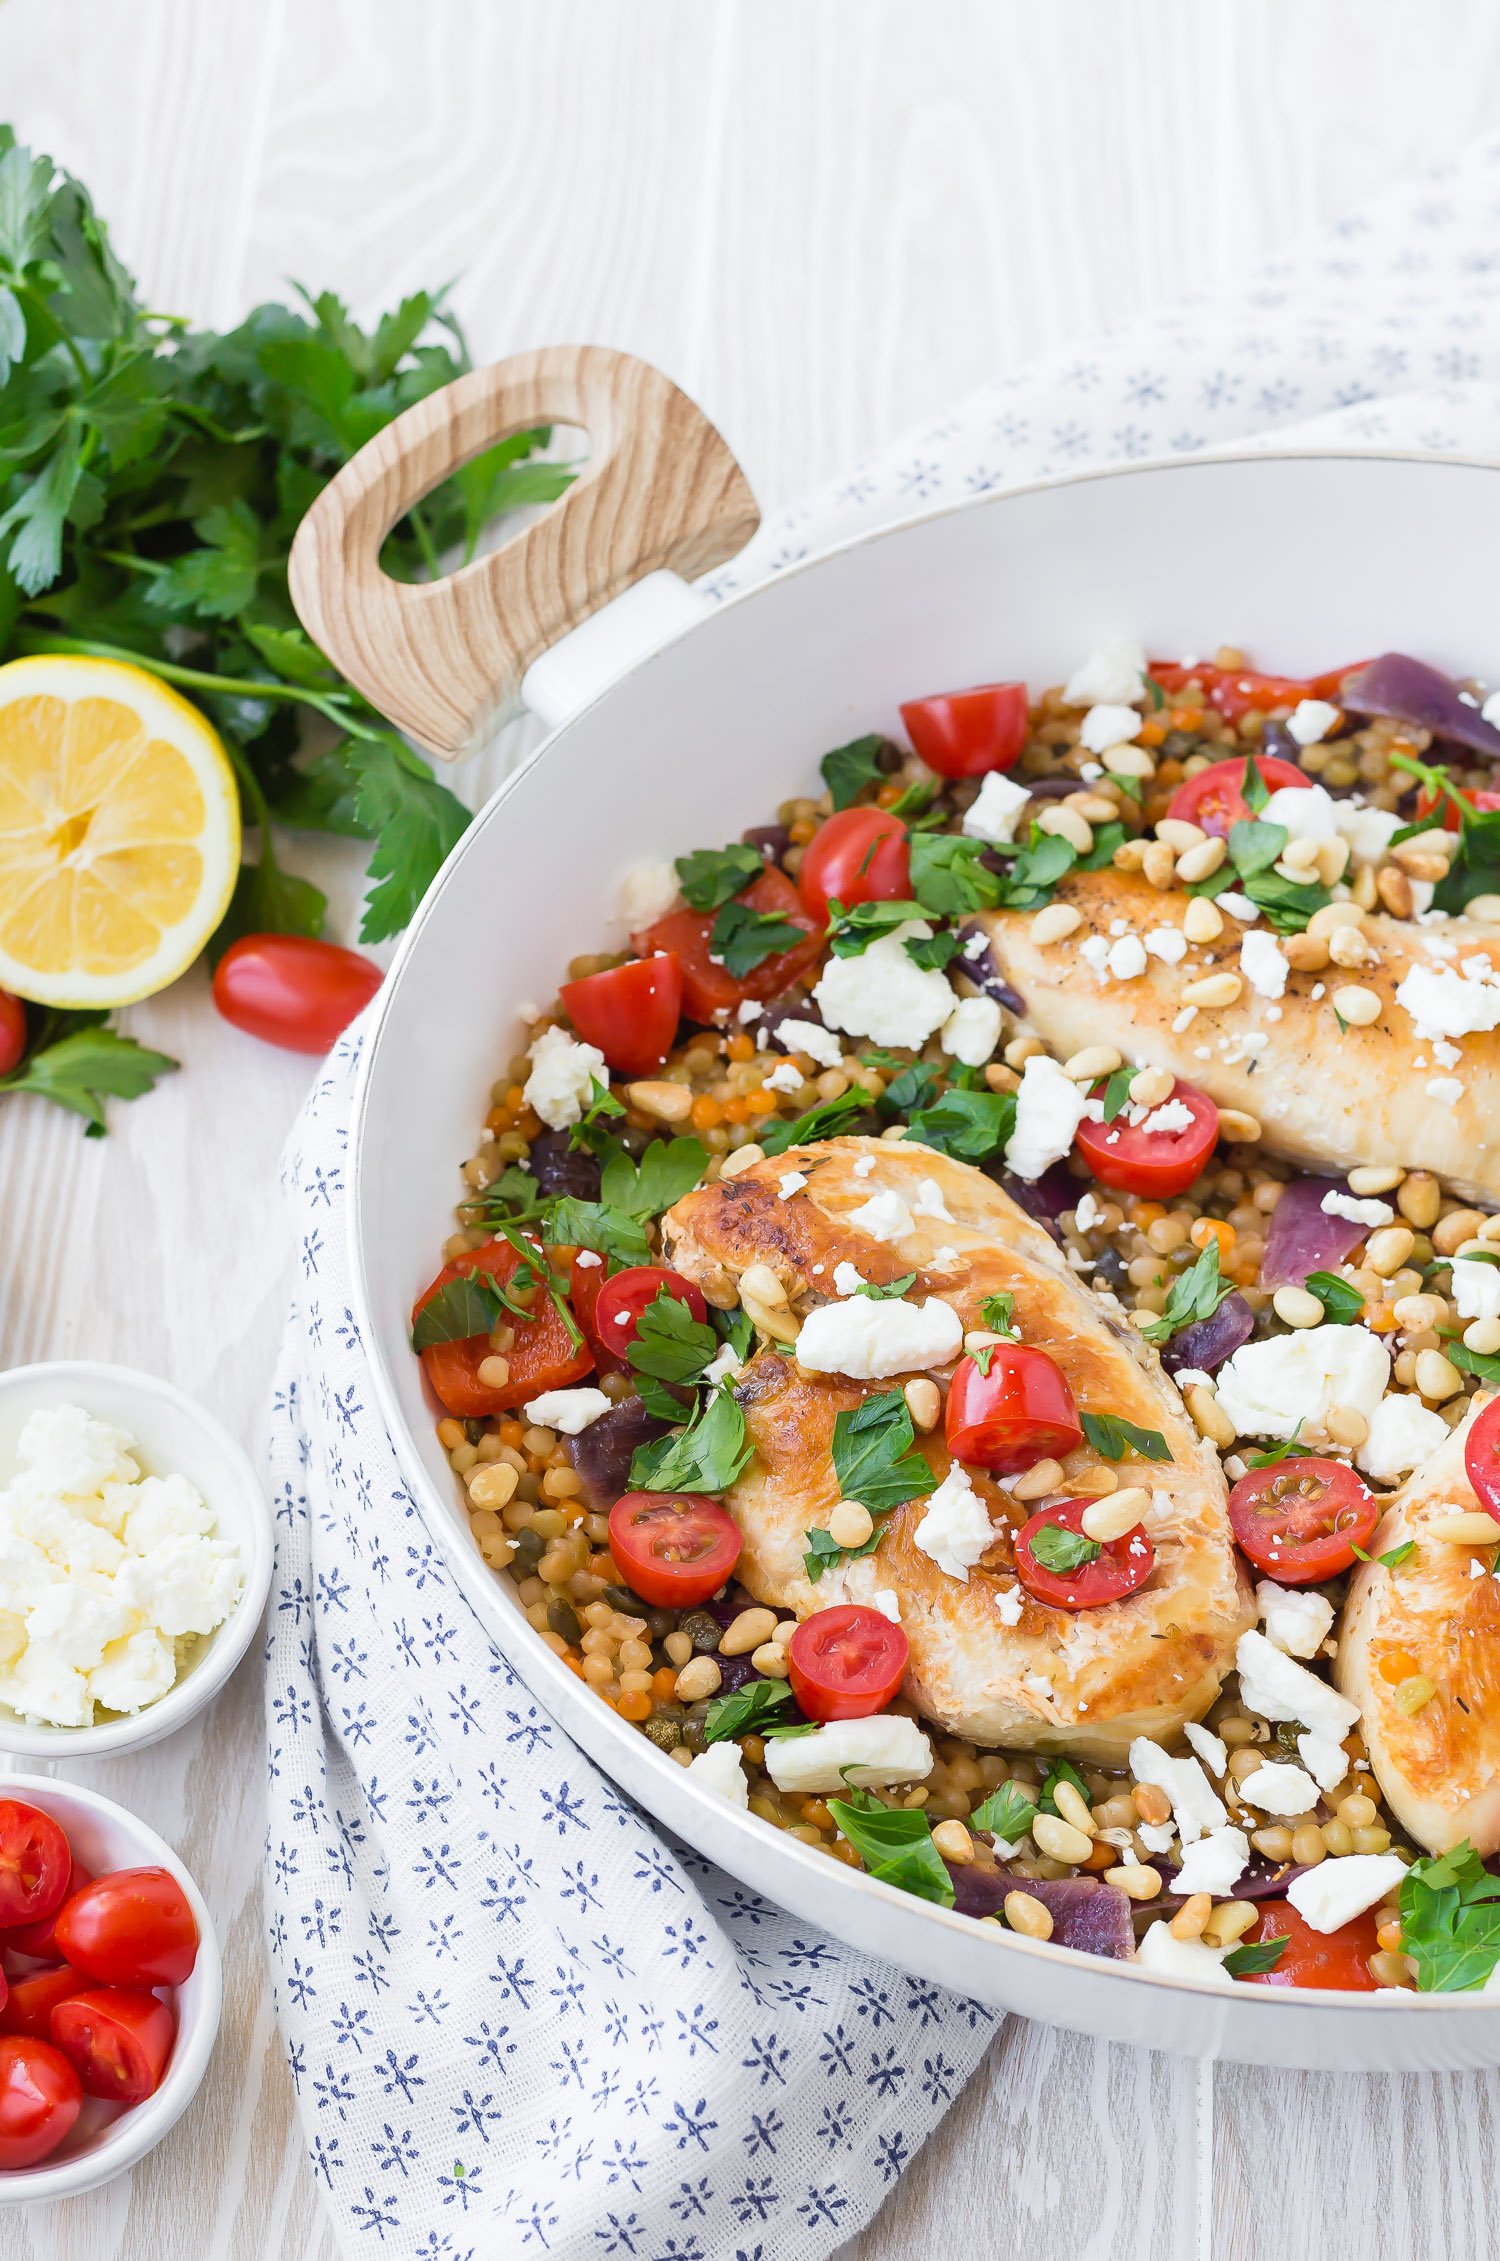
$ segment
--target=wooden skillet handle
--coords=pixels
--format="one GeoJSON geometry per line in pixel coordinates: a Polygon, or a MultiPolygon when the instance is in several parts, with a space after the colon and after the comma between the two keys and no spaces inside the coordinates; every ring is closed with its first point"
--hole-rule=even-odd
{"type": "Polygon", "coordinates": [[[451,759],[477,749],[516,696],[525,670],[555,641],[642,577],[663,567],[691,580],[737,553],[757,528],[759,513],[741,469],[715,428],[674,384],[642,359],[596,345],[542,348],[466,374],[408,409],[369,441],[332,480],[304,517],[291,548],[291,597],[310,637],[377,708],[432,753],[451,759]],[[580,425],[589,433],[590,459],[559,503],[515,540],[432,583],[397,583],[378,564],[389,528],[440,481],[490,446],[519,431],[551,423],[580,425]]]}

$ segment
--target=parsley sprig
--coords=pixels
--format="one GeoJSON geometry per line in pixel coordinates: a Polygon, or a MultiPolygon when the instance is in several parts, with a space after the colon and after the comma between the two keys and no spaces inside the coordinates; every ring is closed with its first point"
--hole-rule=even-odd
{"type": "Polygon", "coordinates": [[[1399,1896],[1403,1951],[1414,1960],[1417,1990],[1431,1992],[1468,1991],[1484,1985],[1500,1961],[1500,1878],[1489,1873],[1467,1839],[1441,1856],[1423,1856],[1413,1863],[1402,1880],[1399,1896]]]}
{"type": "Polygon", "coordinates": [[[942,1906],[952,1906],[955,1896],[953,1884],[933,1839],[931,1823],[921,1810],[887,1807],[870,1792],[852,1787],[844,1799],[829,1799],[829,1809],[841,1833],[860,1855],[868,1874],[942,1906]]]}
{"type": "Polygon", "coordinates": [[[841,1498],[861,1502],[874,1518],[871,1534],[859,1547],[842,1548],[822,1526],[806,1531],[808,1546],[803,1558],[810,1579],[816,1582],[830,1566],[875,1551],[883,1535],[884,1519],[895,1507],[933,1492],[938,1482],[926,1458],[915,1449],[915,1429],[902,1391],[868,1395],[856,1409],[841,1411],[835,1418],[831,1454],[841,1498]]]}
{"type": "Polygon", "coordinates": [[[1227,1297],[1234,1292],[1234,1284],[1221,1275],[1217,1240],[1210,1239],[1190,1269],[1172,1279],[1163,1313],[1150,1319],[1141,1330],[1144,1339],[1153,1344],[1162,1345],[1189,1325],[1212,1316],[1227,1297]]]}

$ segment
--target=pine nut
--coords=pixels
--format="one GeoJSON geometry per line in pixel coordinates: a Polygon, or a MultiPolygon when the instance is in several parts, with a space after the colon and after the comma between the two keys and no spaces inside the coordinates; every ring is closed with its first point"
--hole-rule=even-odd
{"type": "Polygon", "coordinates": [[[1320,841],[1316,847],[1315,864],[1320,884],[1331,889],[1346,872],[1350,858],[1349,844],[1342,840],[1320,841]]]}
{"type": "Polygon", "coordinates": [[[1500,894],[1485,894],[1471,898],[1465,907],[1464,915],[1471,920],[1482,923],[1500,923],[1500,894]]]}
{"type": "Polygon", "coordinates": [[[1425,1399],[1440,1402],[1452,1396],[1463,1387],[1462,1376],[1449,1359],[1440,1351],[1428,1349],[1417,1353],[1414,1377],[1419,1392],[1425,1399]]]}
{"type": "Polygon", "coordinates": [[[1313,913],[1305,931],[1314,938],[1326,942],[1338,931],[1348,928],[1360,929],[1363,914],[1354,902],[1338,902],[1323,906],[1313,913]]]}
{"type": "Polygon", "coordinates": [[[1003,1904],[1003,1910],[1006,1922],[1012,1930],[1024,1936],[1043,1941],[1052,1938],[1053,1919],[1045,1904],[1023,1891],[1017,1890],[1006,1894],[1003,1904]]]}
{"type": "Polygon", "coordinates": [[[1166,1793],[1158,1784],[1136,1784],[1130,1794],[1141,1821],[1151,1826],[1162,1827],[1171,1817],[1171,1803],[1166,1793]]]}
{"type": "Polygon", "coordinates": [[[1014,1498],[1027,1501],[1042,1497],[1058,1488],[1063,1483],[1063,1468],[1056,1459],[1046,1458],[1036,1463],[1011,1483],[1009,1488],[1014,1498]]]}
{"type": "Polygon", "coordinates": [[[1113,868],[1133,873],[1139,873],[1143,867],[1147,842],[1139,838],[1127,838],[1114,852],[1111,860],[1113,868]]]}
{"type": "Polygon", "coordinates": [[[1384,1279],[1390,1278],[1403,1267],[1412,1253],[1415,1237],[1411,1229],[1404,1225],[1392,1225],[1378,1230],[1370,1236],[1365,1253],[1365,1263],[1384,1279]]]}
{"type": "Polygon", "coordinates": [[[1237,1433],[1233,1423],[1219,1405],[1215,1393],[1203,1384],[1196,1384],[1188,1390],[1185,1401],[1188,1411],[1201,1435],[1207,1440],[1223,1448],[1233,1443],[1237,1433]]]}
{"type": "Polygon", "coordinates": [[[1123,743],[1105,751],[1100,757],[1103,768],[1112,775],[1121,777],[1150,778],[1155,774],[1155,761],[1149,751],[1132,743],[1123,743]]]}
{"type": "MultiPolygon", "coordinates": [[[[691,1636],[679,1630],[675,1630],[666,1636],[663,1646],[668,1659],[674,1667],[681,1667],[690,1661],[693,1653],[691,1636]]],[[[595,1605],[608,1611],[609,1604],[595,1605]]]]}
{"type": "Polygon", "coordinates": [[[1044,808],[1037,821],[1041,831],[1064,838],[1081,855],[1087,855],[1093,847],[1093,832],[1088,823],[1073,809],[1057,804],[1053,804],[1044,808]]]}
{"type": "Polygon", "coordinates": [[[1347,1181],[1350,1192],[1359,1197],[1372,1197],[1391,1191],[1401,1184],[1406,1172],[1398,1165],[1371,1165],[1358,1167],[1348,1172],[1347,1181]]]}
{"type": "Polygon", "coordinates": [[[1202,844],[1208,836],[1202,828],[1187,820],[1165,817],[1157,822],[1156,836],[1170,845],[1176,854],[1181,855],[1202,844]]]}
{"type": "Polygon", "coordinates": [[[1476,1237],[1485,1221],[1484,1214],[1470,1207],[1452,1211],[1437,1223],[1431,1235],[1435,1252],[1442,1256],[1453,1256],[1465,1240],[1476,1237]]]}
{"type": "Polygon", "coordinates": [[[1044,1053],[1047,1047],[1036,1036],[1026,1035],[1014,1039],[1005,1046],[1003,1056],[1005,1063],[1015,1070],[1023,1069],[1027,1061],[1044,1053]]]}
{"type": "Polygon", "coordinates": [[[1278,1317],[1293,1328],[1308,1329],[1321,1325],[1325,1317],[1324,1307],[1315,1295],[1306,1289],[1292,1285],[1286,1285],[1277,1289],[1272,1298],[1273,1309],[1278,1317]]]}
{"type": "Polygon", "coordinates": [[[941,1394],[936,1384],[926,1377],[907,1381],[903,1392],[908,1410],[915,1426],[920,1431],[927,1432],[935,1427],[941,1412],[941,1394]]]}
{"type": "Polygon", "coordinates": [[[656,1119],[666,1122],[680,1122],[686,1120],[691,1110],[693,1094],[686,1085],[664,1080],[646,1080],[630,1083],[626,1089],[626,1096],[632,1106],[656,1119]]]}
{"type": "Polygon", "coordinates": [[[1046,1858],[1077,1866],[1087,1859],[1092,1840],[1075,1826],[1055,1816],[1037,1812],[1031,1826],[1031,1834],[1039,1852],[1046,1858]]]}
{"type": "Polygon", "coordinates": [[[1146,844],[1142,854],[1141,869],[1144,877],[1155,889],[1166,890],[1172,886],[1175,876],[1175,858],[1173,852],[1165,842],[1153,840],[1146,844]]]}
{"type": "Polygon", "coordinates": [[[513,1468],[500,1462],[488,1462],[475,1467],[465,1481],[469,1499],[475,1506],[496,1511],[509,1503],[517,1488],[518,1476],[513,1468]]]}
{"type": "Polygon", "coordinates": [[[1222,1138],[1231,1143],[1254,1143],[1262,1137],[1262,1126],[1258,1118],[1243,1110],[1227,1108],[1219,1110],[1219,1125],[1222,1138]]]}
{"type": "Polygon", "coordinates": [[[1317,973],[1324,971],[1330,962],[1326,940],[1306,932],[1288,935],[1282,943],[1283,952],[1291,969],[1298,972],[1317,973]]]}
{"type": "Polygon", "coordinates": [[[1080,1527],[1084,1536],[1102,1545],[1122,1538],[1140,1522],[1150,1503],[1149,1493],[1141,1486],[1127,1486],[1094,1502],[1082,1515],[1080,1527]]]}
{"type": "Polygon", "coordinates": [[[1170,1070],[1159,1067],[1145,1067],[1136,1072],[1129,1086],[1129,1096],[1133,1104],[1151,1107],[1161,1104],[1170,1098],[1176,1080],[1170,1070]]]}
{"type": "Polygon", "coordinates": [[[1158,1871],[1152,1866],[1143,1863],[1135,1866],[1122,1865],[1103,1871],[1103,1881],[1122,1891],[1132,1900],[1145,1901],[1156,1897],[1162,1889],[1162,1880],[1158,1871]]]}
{"type": "Polygon", "coordinates": [[[1457,845],[1457,835],[1449,835],[1441,828],[1432,828],[1398,844],[1390,853],[1393,861],[1412,876],[1429,877],[1425,867],[1431,861],[1440,859],[1445,869],[1457,845]]]}
{"type": "Polygon", "coordinates": [[[1485,1511],[1470,1511],[1428,1518],[1420,1527],[1421,1536],[1433,1538],[1449,1544],[1492,1547],[1500,1543],[1500,1523],[1485,1511]]]}
{"type": "Polygon", "coordinates": [[[1353,1449],[1365,1442],[1368,1434],[1368,1422],[1365,1415],[1357,1408],[1334,1403],[1329,1408],[1323,1421],[1331,1442],[1353,1449]]]}
{"type": "Polygon", "coordinates": [[[1396,1193],[1396,1204],[1402,1216],[1418,1230],[1430,1229],[1438,1220],[1441,1203],[1441,1188],[1436,1175],[1424,1170],[1410,1171],[1396,1193]]]}
{"type": "Polygon", "coordinates": [[[1030,922],[1030,937],[1037,946],[1044,946],[1061,940],[1072,934],[1082,924],[1082,915],[1073,905],[1054,902],[1037,911],[1030,922]]]}
{"type": "Polygon", "coordinates": [[[1212,901],[1204,896],[1190,900],[1184,915],[1184,932],[1190,941],[1201,944],[1214,941],[1222,934],[1224,924],[1223,915],[1212,901]]]}
{"type": "Polygon", "coordinates": [[[1224,969],[1185,985],[1181,995],[1183,1004],[1206,1009],[1214,1009],[1226,1007],[1236,1002],[1242,994],[1243,984],[1239,974],[1224,969]]]}
{"type": "Polygon", "coordinates": [[[1169,1928],[1172,1936],[1180,1940],[1200,1938],[1213,1906],[1210,1896],[1205,1893],[1196,1893],[1189,1897],[1170,1920],[1169,1928]]]}
{"type": "MultiPolygon", "coordinates": [[[[1332,991],[1329,1000],[1332,1007],[1346,1024],[1358,1027],[1371,1025],[1379,1018],[1381,1010],[1380,1000],[1376,993],[1362,986],[1344,985],[1332,991]]],[[[1335,944],[1341,943],[1344,938],[1342,934],[1335,937],[1335,944]]],[[[1337,963],[1337,950],[1332,948],[1331,952],[1337,963]]]]}
{"type": "Polygon", "coordinates": [[[1344,969],[1355,969],[1379,962],[1379,953],[1359,929],[1352,928],[1339,928],[1329,937],[1328,944],[1330,959],[1334,965],[1344,969]]]}
{"type": "Polygon", "coordinates": [[[1303,879],[1316,867],[1319,842],[1309,838],[1292,838],[1287,842],[1280,859],[1281,865],[1298,879],[1303,879]]]}
{"type": "Polygon", "coordinates": [[[510,1371],[508,1359],[491,1353],[481,1360],[477,1372],[478,1379],[485,1387],[495,1389],[505,1388],[509,1381],[510,1371]]]}
{"type": "Polygon", "coordinates": [[[1204,1927],[1203,1937],[1216,1946],[1229,1946],[1241,1938],[1256,1922],[1260,1912],[1256,1904],[1248,1901],[1229,1900],[1221,1903],[1214,1908],[1204,1927]]]}
{"type": "Polygon", "coordinates": [[[841,1500],[832,1511],[828,1524],[829,1535],[840,1548],[858,1548],[870,1538],[874,1528],[874,1521],[869,1511],[862,1503],[852,1500],[841,1500]]]}
{"type": "Polygon", "coordinates": [[[762,1644],[751,1653],[751,1662],[757,1672],[768,1678],[783,1679],[788,1677],[789,1667],[785,1649],[777,1642],[768,1642],[762,1644]]]}
{"type": "Polygon", "coordinates": [[[1394,917],[1409,918],[1412,914],[1414,900],[1410,878],[1396,866],[1386,866],[1376,873],[1376,891],[1382,906],[1394,917]]]}
{"type": "Polygon", "coordinates": [[[773,1636],[777,1621],[774,1610],[760,1606],[741,1611],[720,1636],[719,1653],[726,1655],[748,1654],[773,1636]]]}
{"type": "Polygon", "coordinates": [[[1431,1294],[1416,1293],[1397,1300],[1392,1307],[1398,1326],[1405,1332],[1417,1332],[1436,1328],[1447,1316],[1446,1300],[1431,1294]]]}
{"type": "Polygon", "coordinates": [[[1193,884],[1209,877],[1225,862],[1228,846],[1223,838],[1215,836],[1206,839],[1176,858],[1175,870],[1177,878],[1185,884],[1193,884]]]}
{"type": "Polygon", "coordinates": [[[1072,1080],[1091,1082],[1115,1073],[1122,1065],[1122,1055],[1113,1046],[1093,1045],[1082,1049],[1071,1056],[1064,1064],[1064,1074],[1072,1080]]]}
{"type": "Polygon", "coordinates": [[[1118,818],[1120,811],[1116,802],[1096,792],[1091,791],[1067,796],[1065,805],[1073,809],[1086,821],[1095,826],[1113,822],[1118,818]]]}
{"type": "Polygon", "coordinates": [[[789,1302],[786,1289],[774,1271],[766,1264],[759,1263],[749,1266],[740,1277],[741,1294],[769,1307],[784,1306],[789,1302]]]}
{"type": "Polygon", "coordinates": [[[1475,1319],[1465,1328],[1462,1339],[1466,1348],[1480,1355],[1491,1356],[1500,1353],[1500,1318],[1475,1319]]]}
{"type": "Polygon", "coordinates": [[[933,1843],[944,1858],[961,1865],[968,1865],[974,1860],[974,1841],[969,1831],[962,1822],[953,1817],[937,1823],[932,1830],[933,1843]]]}
{"type": "Polygon", "coordinates": [[[1059,1816],[1086,1838],[1092,1840],[1095,1830],[1091,1809],[1074,1785],[1064,1780],[1056,1785],[1053,1795],[1059,1816]]]}
{"type": "Polygon", "coordinates": [[[725,1156],[720,1167],[720,1180],[736,1177],[755,1164],[765,1159],[764,1151],[761,1146],[752,1141],[725,1156]]]}
{"type": "Polygon", "coordinates": [[[722,1671],[713,1656],[695,1656],[679,1670],[674,1691],[676,1699],[686,1703],[701,1701],[717,1693],[722,1683],[722,1671]]]}

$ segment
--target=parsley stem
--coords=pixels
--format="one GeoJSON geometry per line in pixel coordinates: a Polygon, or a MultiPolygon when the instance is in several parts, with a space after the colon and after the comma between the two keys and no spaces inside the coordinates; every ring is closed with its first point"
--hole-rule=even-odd
{"type": "Polygon", "coordinates": [[[152,654],[106,642],[58,635],[48,630],[24,630],[17,636],[18,647],[27,654],[68,654],[118,660],[183,687],[211,694],[280,700],[304,704],[350,735],[371,739],[387,739],[391,734],[364,722],[351,708],[346,694],[325,694],[289,682],[241,679],[190,668],[152,654]]]}

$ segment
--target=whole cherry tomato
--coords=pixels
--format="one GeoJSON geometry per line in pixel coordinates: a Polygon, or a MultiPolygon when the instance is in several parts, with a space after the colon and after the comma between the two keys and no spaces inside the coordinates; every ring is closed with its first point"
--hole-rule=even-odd
{"type": "Polygon", "coordinates": [[[1073,1393],[1059,1365],[1045,1352],[1032,1346],[1001,1341],[979,1357],[965,1356],[958,1364],[947,1396],[944,1434],[953,1459],[984,1467],[1000,1475],[1020,1473],[1045,1457],[1062,1457],[1082,1443],[1083,1433],[1073,1393]]]}
{"type": "Polygon", "coordinates": [[[815,1613],[800,1623],[787,1648],[788,1672],[794,1696],[806,1717],[822,1722],[866,1716],[882,1711],[898,1692],[908,1664],[909,1646],[903,1628],[875,1609],[858,1605],[841,1605],[815,1613]]]}
{"type": "Polygon", "coordinates": [[[57,2149],[72,2129],[81,2108],[82,2092],[79,2076],[64,2054],[47,2040],[7,2034],[0,2038],[0,2170],[12,2170],[33,2165],[57,2149]]]}
{"type": "Polygon", "coordinates": [[[753,912],[779,920],[798,937],[739,977],[731,973],[714,950],[713,936],[720,912],[686,909],[670,912],[632,939],[642,957],[662,951],[676,954],[682,966],[683,1010],[693,1020],[705,1024],[749,999],[769,1000],[810,972],[822,953],[822,929],[807,914],[791,881],[779,869],[767,868],[733,899],[753,912]]]}
{"type": "MultiPolygon", "coordinates": [[[[505,1355],[509,1370],[507,1382],[497,1385],[481,1379],[479,1368],[492,1355],[488,1331],[429,1344],[419,1352],[430,1387],[447,1411],[461,1418],[480,1418],[512,1408],[541,1393],[576,1382],[593,1369],[594,1358],[586,1342],[575,1343],[562,1316],[545,1288],[536,1283],[528,1315],[504,1310],[500,1319],[513,1329],[515,1341],[505,1355]]],[[[457,1279],[476,1276],[504,1289],[525,1261],[540,1268],[543,1253],[535,1250],[528,1259],[507,1240],[497,1240],[446,1265],[413,1306],[414,1329],[426,1304],[457,1279]]]]}
{"type": "Polygon", "coordinates": [[[1465,1470],[1480,1505],[1500,1521],[1500,1398],[1496,1398],[1475,1418],[1465,1441],[1465,1470]]]}
{"type": "Polygon", "coordinates": [[[1330,1933],[1316,1932],[1287,1900],[1271,1900],[1263,1903],[1258,1921],[1246,1936],[1250,1944],[1283,1938],[1288,1942],[1270,1970],[1246,1974],[1245,1982],[1274,1987],[1375,1991],[1379,1983],[1369,1971],[1370,1958],[1378,1951],[1376,1912],[1369,1910],[1330,1933]]]}
{"type": "Polygon", "coordinates": [[[1143,1526],[1138,1524],[1120,1538],[1102,1543],[1088,1540],[1082,1530],[1082,1518],[1094,1501],[1085,1498],[1057,1503],[1038,1511],[1018,1531],[1013,1542],[1017,1575],[1023,1587],[1039,1601],[1071,1612],[1109,1604],[1137,1590],[1150,1575],[1155,1563],[1154,1547],[1143,1526]],[[1052,1541],[1044,1535],[1051,1530],[1060,1535],[1052,1541]]]}
{"type": "Polygon", "coordinates": [[[14,1799],[0,1798],[0,1930],[14,1925],[41,1923],[53,1915],[63,1901],[73,1863],[65,1832],[52,1817],[33,1806],[14,1799]]]}
{"type": "Polygon", "coordinates": [[[616,1501],[609,1514],[609,1549],[626,1585],[653,1607],[691,1607],[712,1597],[732,1574],[741,1553],[741,1534],[729,1514],[708,1495],[658,1492],[630,1492],[616,1501]]]}
{"type": "Polygon", "coordinates": [[[6,1929],[0,1937],[0,1946],[42,1960],[50,1961],[62,1952],[56,1945],[55,1932],[57,1917],[68,1898],[93,1880],[92,1873],[73,1857],[70,1872],[63,1896],[51,1914],[36,1922],[6,1929]]]}
{"type": "Polygon", "coordinates": [[[213,975],[213,997],[220,1014],[242,1032],[284,1049],[324,1055],[377,991],[383,978],[379,969],[359,953],[310,937],[282,934],[244,936],[226,950],[213,975]]]}
{"type": "Polygon", "coordinates": [[[899,901],[910,897],[911,883],[907,825],[889,811],[871,807],[856,807],[837,812],[825,820],[806,847],[798,878],[800,896],[808,913],[825,928],[830,920],[829,900],[836,898],[847,907],[866,901],[899,901]]]}
{"type": "Polygon", "coordinates": [[[83,1975],[64,1964],[12,1980],[0,2016],[0,2033],[21,2034],[45,2041],[51,2039],[50,2014],[58,2003],[84,1991],[90,1982],[83,1975]]]}
{"type": "Polygon", "coordinates": [[[1380,1514],[1379,1503],[1356,1472],[1346,1463],[1314,1455],[1287,1459],[1250,1470],[1235,1483],[1229,1495],[1228,1512],[1234,1537],[1251,1564],[1279,1583],[1294,1586],[1319,1583],[1352,1566],[1356,1545],[1367,1550],[1380,1514]]]}
{"type": "Polygon", "coordinates": [[[152,1992],[109,1985],[72,1995],[54,2008],[50,2019],[53,2042],[72,2064],[87,2095],[122,2104],[136,2104],[155,2093],[170,2057],[177,2027],[172,2010],[152,1992]]]}
{"type": "Polygon", "coordinates": [[[1005,681],[903,703],[900,710],[915,750],[927,767],[943,777],[957,778],[1010,769],[1025,747],[1028,729],[1028,695],[1025,683],[1005,681]]]}
{"type": "Polygon", "coordinates": [[[7,991],[0,990],[0,1076],[6,1075],[19,1065],[25,1051],[27,1039],[27,1021],[24,1002],[7,991]]]}
{"type": "Polygon", "coordinates": [[[682,968],[674,953],[664,952],[563,984],[557,994],[579,1036],[602,1052],[610,1068],[618,1074],[634,1077],[650,1075],[665,1062],[676,1034],[682,1005],[682,968]]]}
{"type": "MultiPolygon", "coordinates": [[[[1076,1143],[1094,1178],[1108,1187],[1158,1199],[1185,1191],[1201,1174],[1218,1142],[1219,1112],[1208,1096],[1189,1084],[1177,1080],[1167,1101],[1151,1109],[1142,1122],[1132,1125],[1123,1111],[1110,1123],[1085,1119],[1077,1128],[1076,1143]],[[1166,1110],[1186,1108],[1192,1120],[1183,1125],[1172,1119],[1170,1127],[1151,1129],[1150,1124],[1166,1110]]],[[[1106,1085],[1099,1084],[1091,1096],[1102,1097],[1106,1085]]]]}
{"type": "Polygon", "coordinates": [[[697,1322],[706,1323],[708,1306],[700,1289],[678,1272],[666,1267],[646,1265],[626,1268],[610,1277],[600,1290],[594,1303],[593,1326],[600,1340],[615,1359],[626,1360],[643,1314],[662,1291],[686,1305],[697,1322]]]}
{"type": "MultiPolygon", "coordinates": [[[[1194,823],[1210,835],[1227,837],[1234,824],[1253,814],[1241,790],[1245,769],[1245,756],[1215,762],[1186,780],[1173,795],[1166,812],[1170,818],[1194,823]]],[[[1306,788],[1315,781],[1296,765],[1275,756],[1255,755],[1255,766],[1269,794],[1286,787],[1306,788]]]]}
{"type": "Polygon", "coordinates": [[[200,1937],[192,1909],[176,1877],[160,1866],[116,1870],[96,1878],[66,1902],[55,1927],[58,1948],[73,1969],[105,1984],[141,1987],[181,1984],[193,1972],[200,1937]]]}

